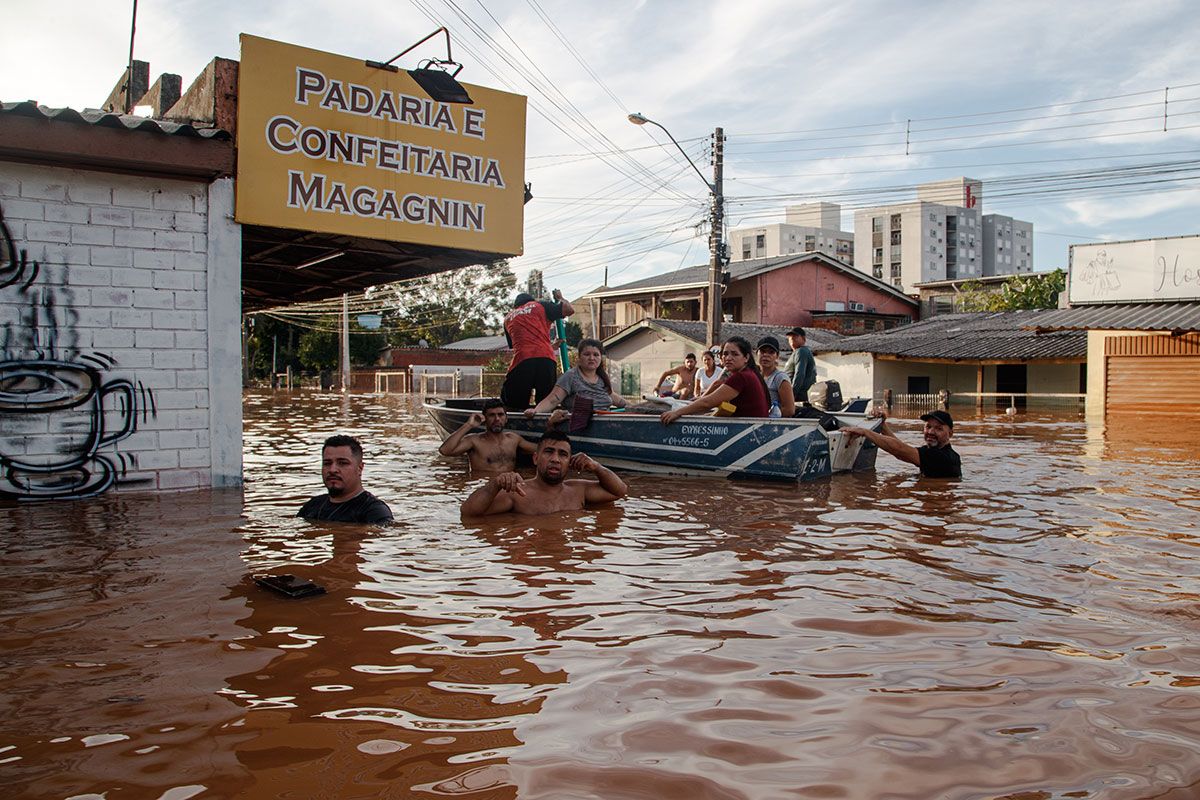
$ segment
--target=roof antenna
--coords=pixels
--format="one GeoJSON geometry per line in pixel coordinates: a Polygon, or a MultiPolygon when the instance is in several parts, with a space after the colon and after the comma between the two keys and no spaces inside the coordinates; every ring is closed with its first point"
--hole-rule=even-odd
{"type": "Polygon", "coordinates": [[[124,91],[125,95],[124,109],[124,113],[129,114],[132,110],[135,99],[131,96],[132,88],[132,72],[134,49],[134,37],[136,29],[137,0],[133,0],[128,64],[125,79],[124,91]]]}

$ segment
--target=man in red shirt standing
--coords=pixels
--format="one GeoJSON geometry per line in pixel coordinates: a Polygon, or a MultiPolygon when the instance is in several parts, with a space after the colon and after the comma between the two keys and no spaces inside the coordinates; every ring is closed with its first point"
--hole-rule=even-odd
{"type": "Polygon", "coordinates": [[[558,289],[553,292],[554,302],[537,300],[527,293],[518,294],[514,302],[514,308],[506,317],[504,323],[505,333],[513,355],[500,395],[508,409],[522,411],[530,406],[530,392],[534,391],[537,403],[545,398],[553,389],[558,374],[550,338],[550,326],[556,320],[571,316],[575,312],[572,304],[564,299],[558,289]]]}

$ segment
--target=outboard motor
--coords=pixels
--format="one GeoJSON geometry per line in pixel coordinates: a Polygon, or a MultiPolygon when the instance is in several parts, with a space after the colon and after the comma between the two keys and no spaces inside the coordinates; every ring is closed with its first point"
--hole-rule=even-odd
{"type": "Polygon", "coordinates": [[[824,412],[831,413],[840,411],[843,407],[844,403],[839,383],[833,379],[814,383],[808,390],[808,401],[811,406],[824,412]]]}

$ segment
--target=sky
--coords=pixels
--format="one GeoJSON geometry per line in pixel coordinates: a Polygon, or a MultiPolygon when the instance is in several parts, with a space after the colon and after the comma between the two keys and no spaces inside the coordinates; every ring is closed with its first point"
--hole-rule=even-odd
{"type": "MultiPolygon", "coordinates": [[[[535,199],[526,206],[525,255],[511,261],[519,277],[541,268],[547,285],[574,297],[605,282],[613,285],[707,261],[708,187],[659,130],[629,123],[626,115],[639,111],[667,128],[707,178],[710,174],[711,136],[718,125],[726,132],[724,182],[727,228],[784,221],[785,205],[820,200],[842,203],[843,229],[852,230],[854,209],[915,198],[917,183],[966,176],[983,180],[983,210],[1034,222],[1034,269],[1066,267],[1069,244],[1200,233],[1200,15],[1190,2],[824,2],[788,0],[608,0],[604,4],[561,0],[293,0],[285,1],[141,0],[134,57],[151,63],[151,80],[164,71],[180,74],[186,87],[213,57],[239,58],[238,35],[244,32],[345,55],[386,60],[441,25],[448,26],[463,81],[528,95],[527,173],[535,199]]],[[[131,1],[12,2],[0,31],[0,101],[34,100],[51,107],[98,108],[120,77],[128,56],[131,1]]],[[[441,55],[433,41],[412,56],[441,55]]]]}

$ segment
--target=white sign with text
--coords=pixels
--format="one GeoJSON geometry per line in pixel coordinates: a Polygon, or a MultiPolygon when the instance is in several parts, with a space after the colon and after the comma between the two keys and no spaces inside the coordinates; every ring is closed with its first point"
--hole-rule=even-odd
{"type": "Polygon", "coordinates": [[[1159,239],[1079,245],[1070,246],[1069,300],[1072,305],[1081,304],[1190,300],[1200,299],[1200,235],[1159,239]]]}

